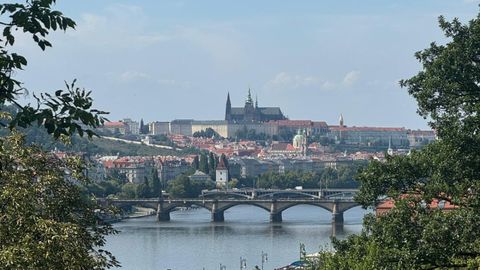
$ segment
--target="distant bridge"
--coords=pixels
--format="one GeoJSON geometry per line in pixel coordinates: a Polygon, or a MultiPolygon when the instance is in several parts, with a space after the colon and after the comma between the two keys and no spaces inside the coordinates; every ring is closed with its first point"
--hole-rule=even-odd
{"type": "Polygon", "coordinates": [[[358,192],[358,189],[229,189],[225,190],[210,190],[202,191],[201,197],[205,198],[232,197],[251,199],[260,198],[304,198],[327,199],[353,199],[354,195],[358,192]]]}
{"type": "Polygon", "coordinates": [[[269,212],[271,222],[282,222],[282,212],[296,205],[313,205],[324,209],[332,213],[332,222],[339,224],[343,223],[344,218],[343,216],[344,212],[354,207],[359,206],[359,204],[353,200],[352,193],[357,192],[354,190],[333,190],[323,193],[324,191],[315,192],[306,190],[261,190],[252,190],[251,193],[243,194],[239,198],[237,194],[245,191],[234,190],[230,191],[214,191],[204,192],[203,198],[171,199],[102,199],[103,203],[119,207],[128,206],[139,206],[156,209],[157,213],[157,219],[160,221],[170,221],[170,214],[175,208],[196,206],[205,208],[211,212],[211,220],[214,222],[224,222],[224,212],[230,208],[239,205],[250,205],[258,207],[269,212]],[[217,198],[221,195],[226,195],[227,198],[217,198]],[[218,197],[216,198],[205,198],[209,196],[218,197]],[[308,195],[299,196],[304,193],[308,195]],[[229,196],[236,196],[230,199],[229,196]],[[277,198],[281,194],[282,198],[277,198]]]}

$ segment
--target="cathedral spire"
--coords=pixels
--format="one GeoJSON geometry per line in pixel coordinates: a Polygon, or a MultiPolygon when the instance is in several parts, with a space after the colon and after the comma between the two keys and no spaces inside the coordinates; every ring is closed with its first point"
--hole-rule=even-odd
{"type": "Polygon", "coordinates": [[[225,116],[225,120],[227,120],[227,121],[231,120],[231,104],[229,92],[228,91],[226,105],[225,116]]]}
{"type": "Polygon", "coordinates": [[[246,105],[247,104],[253,105],[253,100],[251,94],[251,90],[249,87],[247,99],[246,101],[246,105]]]}

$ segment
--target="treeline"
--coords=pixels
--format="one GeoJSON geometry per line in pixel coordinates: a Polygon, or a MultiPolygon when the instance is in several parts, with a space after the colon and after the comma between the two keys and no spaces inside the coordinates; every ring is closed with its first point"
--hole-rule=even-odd
{"type": "Polygon", "coordinates": [[[207,129],[200,131],[195,132],[193,133],[193,137],[200,138],[213,138],[218,139],[222,137],[216,132],[216,131],[211,128],[207,128],[207,129]]]}
{"type": "Polygon", "coordinates": [[[144,177],[143,183],[139,183],[137,184],[128,182],[128,181],[125,175],[115,170],[110,173],[105,181],[93,182],[85,186],[84,192],[95,195],[97,197],[106,197],[113,196],[119,198],[158,198],[162,189],[162,184],[158,175],[158,170],[153,168],[148,175],[144,177]]]}
{"type": "Polygon", "coordinates": [[[284,173],[272,172],[268,172],[260,175],[254,178],[242,178],[232,181],[230,186],[240,188],[249,188],[253,187],[257,188],[274,189],[292,189],[298,186],[305,188],[358,188],[358,183],[355,179],[356,174],[366,166],[368,162],[356,162],[350,165],[343,165],[336,168],[326,168],[320,172],[289,171],[284,173]]]}
{"type": "Polygon", "coordinates": [[[216,175],[216,169],[219,163],[220,159],[223,160],[224,164],[228,167],[228,160],[225,155],[222,154],[220,157],[212,152],[206,153],[207,152],[202,152],[201,154],[196,156],[193,161],[192,165],[195,170],[198,170],[210,176],[212,180],[215,179],[216,175]]]}
{"type": "Polygon", "coordinates": [[[215,189],[215,181],[193,181],[189,178],[188,174],[183,174],[173,179],[175,180],[170,181],[167,188],[167,192],[169,193],[170,197],[177,198],[193,198],[197,197],[201,194],[202,190],[209,189],[215,189]]]}

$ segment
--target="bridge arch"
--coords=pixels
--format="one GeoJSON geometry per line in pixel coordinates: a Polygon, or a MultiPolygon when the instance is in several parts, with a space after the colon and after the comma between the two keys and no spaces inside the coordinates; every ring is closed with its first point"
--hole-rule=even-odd
{"type": "Polygon", "coordinates": [[[277,192],[268,193],[260,195],[259,195],[256,197],[261,198],[266,198],[271,197],[273,198],[284,195],[293,195],[292,197],[298,198],[305,197],[318,198],[318,196],[312,194],[306,193],[301,193],[293,191],[281,191],[277,192]]]}
{"type": "Polygon", "coordinates": [[[361,207],[362,206],[358,203],[352,203],[347,206],[346,207],[342,207],[342,212],[345,212],[352,209],[357,207],[361,207]]]}
{"type": "Polygon", "coordinates": [[[246,194],[239,193],[235,192],[224,192],[220,193],[218,192],[212,193],[208,193],[208,192],[201,195],[202,198],[213,198],[213,199],[229,197],[234,197],[246,199],[250,199],[251,198],[250,195],[246,194]]]}
{"type": "Polygon", "coordinates": [[[308,205],[315,206],[328,211],[328,212],[332,212],[332,208],[329,207],[325,205],[313,202],[303,202],[299,203],[293,203],[277,208],[277,209],[278,212],[282,212],[290,208],[297,206],[304,205],[308,205]]]}
{"type": "Polygon", "coordinates": [[[223,212],[227,210],[236,206],[244,205],[248,205],[257,207],[262,209],[268,212],[270,212],[270,207],[266,205],[259,203],[247,201],[242,201],[244,202],[240,202],[230,203],[225,205],[219,206],[218,211],[222,211],[223,212]]]}

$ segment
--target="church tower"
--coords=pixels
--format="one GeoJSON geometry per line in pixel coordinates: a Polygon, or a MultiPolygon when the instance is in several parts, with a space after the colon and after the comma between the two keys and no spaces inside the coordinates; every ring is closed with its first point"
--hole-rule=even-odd
{"type": "Polygon", "coordinates": [[[223,155],[219,158],[219,162],[216,168],[216,184],[217,188],[228,188],[228,179],[229,177],[227,165],[225,164],[225,160],[226,158],[224,154],[221,154],[223,155]]]}
{"type": "Polygon", "coordinates": [[[231,121],[231,103],[229,93],[227,95],[226,107],[225,114],[225,120],[227,121],[231,121]]]}
{"type": "Polygon", "coordinates": [[[339,123],[340,127],[344,127],[344,119],[343,114],[341,114],[339,119],[339,123]]]}
{"type": "Polygon", "coordinates": [[[251,95],[251,91],[249,87],[247,98],[245,103],[244,112],[244,120],[248,122],[253,122],[256,120],[255,113],[254,103],[251,95]]]}

